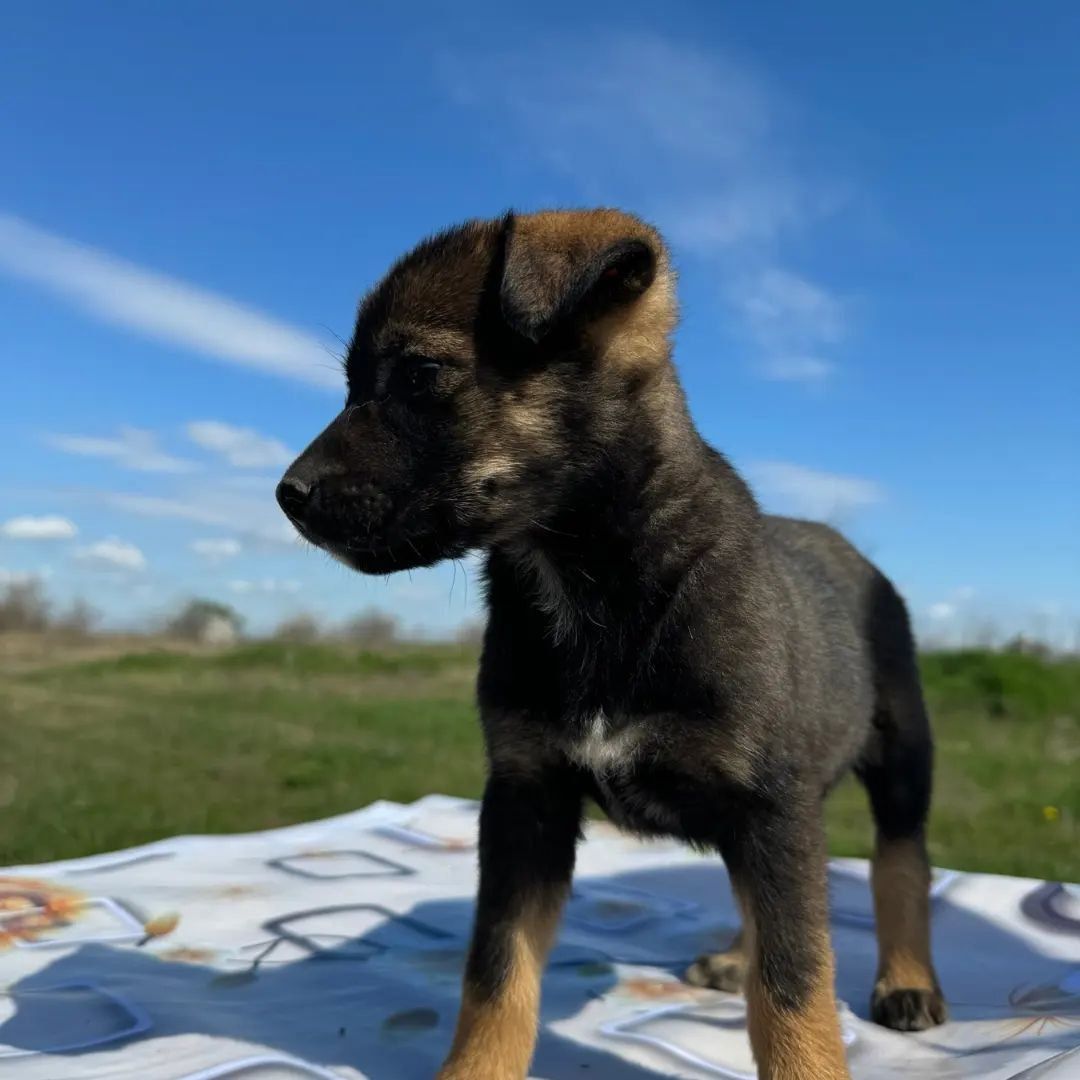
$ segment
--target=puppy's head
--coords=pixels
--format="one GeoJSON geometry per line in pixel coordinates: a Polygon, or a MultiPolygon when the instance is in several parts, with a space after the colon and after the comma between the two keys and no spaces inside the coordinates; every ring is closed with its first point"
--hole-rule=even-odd
{"type": "Polygon", "coordinates": [[[668,339],[675,321],[674,281],[662,240],[650,226],[620,211],[550,211],[465,224],[427,240],[398,262],[362,303],[346,363],[348,394],[345,408],[291,466],[277,489],[278,501],[301,534],[361,572],[386,573],[460,555],[471,548],[510,541],[532,527],[539,527],[603,461],[610,441],[626,435],[630,399],[647,393],[668,366],[668,339]]]}

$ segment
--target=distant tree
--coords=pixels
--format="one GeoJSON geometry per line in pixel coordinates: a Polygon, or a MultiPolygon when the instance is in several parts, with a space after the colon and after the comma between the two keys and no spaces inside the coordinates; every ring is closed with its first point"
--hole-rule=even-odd
{"type": "Polygon", "coordinates": [[[192,599],[185,604],[178,613],[167,621],[165,631],[170,636],[181,639],[205,644],[224,645],[231,644],[240,638],[244,620],[233,608],[219,602],[203,599],[192,599]]]}
{"type": "Polygon", "coordinates": [[[284,642],[296,644],[310,644],[318,641],[322,634],[322,630],[319,623],[313,615],[306,613],[303,613],[287,618],[280,622],[271,635],[274,640],[284,642]]]}
{"type": "Polygon", "coordinates": [[[1000,629],[994,619],[984,616],[972,621],[967,636],[973,646],[982,649],[993,649],[999,646],[1001,639],[1000,629]]]}
{"type": "Polygon", "coordinates": [[[27,580],[16,581],[8,585],[0,597],[0,632],[41,632],[49,628],[50,606],[41,581],[35,577],[27,580]]]}
{"type": "Polygon", "coordinates": [[[472,619],[460,624],[454,636],[455,640],[460,644],[478,648],[482,645],[486,628],[485,620],[479,619],[472,619]]]}
{"type": "Polygon", "coordinates": [[[53,627],[60,632],[71,637],[84,637],[89,636],[100,621],[102,615],[97,609],[81,598],[77,598],[68,609],[61,613],[53,622],[53,627]]]}
{"type": "Polygon", "coordinates": [[[383,648],[393,644],[399,639],[399,623],[395,617],[375,609],[368,609],[345,623],[341,628],[338,636],[347,641],[369,648],[383,648]]]}
{"type": "Polygon", "coordinates": [[[1031,637],[1019,632],[1005,643],[1003,651],[1010,653],[1034,657],[1040,659],[1051,659],[1055,652],[1048,643],[1035,637],[1031,637]]]}

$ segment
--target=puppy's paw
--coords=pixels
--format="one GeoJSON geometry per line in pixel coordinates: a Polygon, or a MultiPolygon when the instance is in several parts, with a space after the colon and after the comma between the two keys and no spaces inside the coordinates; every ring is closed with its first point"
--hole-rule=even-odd
{"type": "Polygon", "coordinates": [[[920,1031],[944,1023],[948,1014],[947,1006],[940,990],[892,988],[879,983],[873,993],[871,1001],[871,1014],[874,1021],[883,1026],[899,1031],[920,1031]]]}
{"type": "Polygon", "coordinates": [[[742,993],[745,982],[747,963],[743,953],[735,951],[700,956],[685,972],[684,979],[692,985],[734,993],[742,993]]]}

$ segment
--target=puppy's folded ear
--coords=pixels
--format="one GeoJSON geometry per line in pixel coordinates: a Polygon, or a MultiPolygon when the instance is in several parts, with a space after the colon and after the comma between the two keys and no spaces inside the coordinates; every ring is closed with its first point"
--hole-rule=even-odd
{"type": "Polygon", "coordinates": [[[663,250],[654,231],[635,218],[617,211],[598,210],[594,211],[550,211],[527,215],[512,215],[507,217],[504,262],[500,294],[503,317],[513,330],[536,343],[569,324],[598,317],[643,295],[653,283],[663,250]]]}

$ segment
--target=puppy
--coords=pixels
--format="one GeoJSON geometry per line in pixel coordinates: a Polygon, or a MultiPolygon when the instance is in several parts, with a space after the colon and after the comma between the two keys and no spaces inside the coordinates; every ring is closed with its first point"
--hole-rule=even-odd
{"type": "Polygon", "coordinates": [[[673,365],[670,338],[676,322],[675,278],[663,240],[647,223],[615,210],[545,212],[470,222],[427,240],[399,261],[362,303],[346,363],[348,395],[344,410],[286,472],[276,495],[300,534],[362,573],[385,574],[484,549],[489,618],[477,687],[489,768],[480,821],[480,886],[459,1022],[441,1080],[512,1080],[526,1076],[535,1041],[541,973],[570,885],[585,798],[592,797],[621,826],[640,835],[671,835],[723,855],[743,916],[744,931],[728,953],[699,959],[687,974],[691,982],[730,990],[745,985],[751,1041],[761,1077],[771,1080],[834,1080],[848,1076],[834,997],[821,804],[830,787],[852,767],[868,791],[877,831],[872,877],[881,958],[870,1006],[876,1021],[902,1031],[942,1023],[946,1009],[930,957],[925,826],[930,795],[932,744],[905,606],[888,580],[829,527],[762,515],[744,481],[695,430],[673,365]]]}

